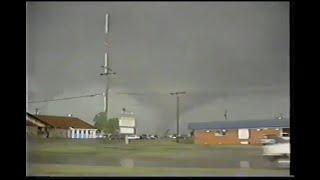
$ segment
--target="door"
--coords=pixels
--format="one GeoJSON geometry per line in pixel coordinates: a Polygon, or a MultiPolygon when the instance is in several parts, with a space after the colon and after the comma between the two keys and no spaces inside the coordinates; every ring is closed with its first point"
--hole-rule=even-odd
{"type": "Polygon", "coordinates": [[[249,141],[248,141],[250,137],[249,129],[238,129],[238,139],[240,140],[240,144],[249,144],[249,141]]]}

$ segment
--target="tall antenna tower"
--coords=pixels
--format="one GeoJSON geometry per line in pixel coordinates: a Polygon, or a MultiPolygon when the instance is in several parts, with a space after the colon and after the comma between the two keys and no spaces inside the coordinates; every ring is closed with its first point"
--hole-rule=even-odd
{"type": "Polygon", "coordinates": [[[103,92],[104,100],[104,113],[105,111],[107,118],[108,116],[108,104],[109,86],[108,87],[109,79],[109,75],[113,75],[116,74],[116,73],[112,71],[113,70],[109,67],[108,60],[108,43],[106,42],[107,40],[108,30],[108,26],[109,14],[106,14],[105,21],[105,42],[104,42],[106,46],[105,52],[104,65],[100,67],[104,68],[103,69],[103,73],[100,73],[101,76],[106,76],[106,88],[104,94],[103,92]]]}

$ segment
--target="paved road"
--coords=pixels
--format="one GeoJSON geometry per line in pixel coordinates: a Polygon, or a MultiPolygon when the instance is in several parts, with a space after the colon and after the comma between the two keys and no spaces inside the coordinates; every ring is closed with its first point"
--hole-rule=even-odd
{"type": "Polygon", "coordinates": [[[151,167],[138,167],[126,168],[110,166],[99,166],[77,165],[55,164],[30,164],[28,168],[27,175],[30,176],[80,176],[265,176],[282,176],[286,177],[290,176],[288,171],[284,170],[264,169],[255,169],[233,168],[167,168],[159,167],[155,168],[151,167]]]}

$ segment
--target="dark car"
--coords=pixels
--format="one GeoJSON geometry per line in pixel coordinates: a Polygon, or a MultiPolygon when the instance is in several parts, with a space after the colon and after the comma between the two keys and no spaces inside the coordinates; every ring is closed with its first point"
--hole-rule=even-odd
{"type": "Polygon", "coordinates": [[[154,136],[157,140],[159,137],[158,135],[154,135],[154,136]]]}
{"type": "Polygon", "coordinates": [[[180,135],[179,134],[178,139],[188,139],[188,135],[180,135]]]}
{"type": "Polygon", "coordinates": [[[115,135],[111,135],[110,138],[112,140],[124,140],[125,139],[125,135],[121,134],[117,134],[115,135]]]}
{"type": "Polygon", "coordinates": [[[151,135],[150,134],[149,139],[158,139],[158,136],[156,135],[151,135]]]}
{"type": "Polygon", "coordinates": [[[140,137],[140,139],[148,139],[148,136],[146,134],[142,134],[140,137]]]}

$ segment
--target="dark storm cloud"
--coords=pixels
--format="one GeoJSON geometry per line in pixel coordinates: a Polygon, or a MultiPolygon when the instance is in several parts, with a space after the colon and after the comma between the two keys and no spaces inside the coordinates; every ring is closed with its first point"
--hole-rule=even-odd
{"type": "MultiPolygon", "coordinates": [[[[110,13],[108,39],[110,65],[118,74],[110,79],[111,91],[142,92],[141,95],[121,95],[111,92],[110,114],[116,116],[122,106],[135,109],[141,123],[146,125],[140,129],[164,129],[175,124],[175,98],[167,94],[171,91],[182,90],[189,92],[182,98],[181,112],[186,115],[185,119],[192,116],[200,117],[193,121],[202,121],[201,117],[208,117],[208,112],[203,109],[216,107],[218,103],[224,103],[237,104],[237,98],[245,97],[249,95],[250,103],[260,102],[262,106],[255,110],[266,113],[262,116],[249,116],[246,118],[255,118],[264,117],[275,111],[289,111],[289,3],[285,2],[89,2],[30,2],[28,6],[28,19],[27,23],[28,39],[28,61],[29,99],[32,100],[90,93],[101,92],[105,85],[105,79],[99,76],[104,56],[104,21],[105,13],[110,13]],[[279,110],[266,111],[271,104],[279,110]],[[274,101],[267,101],[273,97],[274,101]],[[190,112],[196,113],[190,116],[190,112]]],[[[102,99],[95,98],[91,99],[55,103],[44,106],[43,111],[52,114],[66,114],[72,111],[88,121],[92,120],[94,114],[102,110],[102,99]]],[[[244,117],[248,110],[243,110],[239,117],[244,117]]],[[[212,115],[213,119],[219,119],[217,115],[212,115]]],[[[30,105],[31,110],[38,105],[30,105]]]]}

